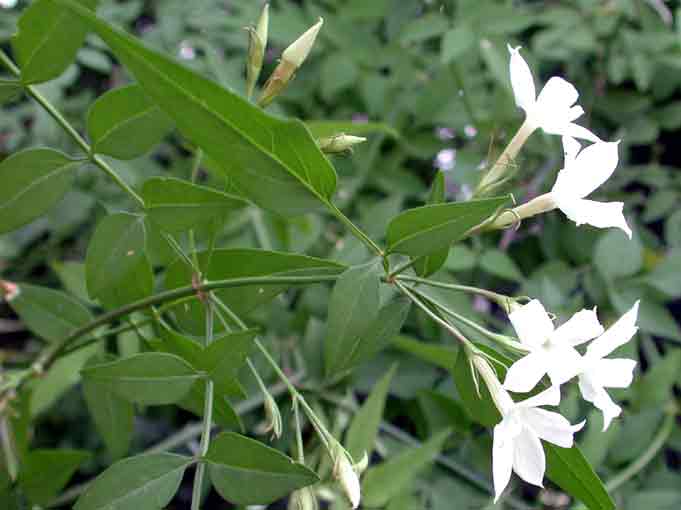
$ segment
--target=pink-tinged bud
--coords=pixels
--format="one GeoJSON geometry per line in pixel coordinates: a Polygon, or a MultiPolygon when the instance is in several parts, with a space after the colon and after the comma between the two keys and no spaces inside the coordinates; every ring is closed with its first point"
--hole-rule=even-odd
{"type": "Polygon", "coordinates": [[[19,295],[20,291],[19,286],[15,283],[3,280],[0,280],[0,290],[2,293],[4,298],[8,303],[14,299],[19,295]]]}

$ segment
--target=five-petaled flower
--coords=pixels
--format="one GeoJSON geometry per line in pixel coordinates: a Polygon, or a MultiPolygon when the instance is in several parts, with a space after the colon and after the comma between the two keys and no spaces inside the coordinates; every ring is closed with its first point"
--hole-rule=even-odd
{"type": "Polygon", "coordinates": [[[574,347],[599,336],[604,331],[596,316],[595,310],[582,310],[558,328],[554,328],[553,322],[541,303],[535,299],[508,315],[522,345],[529,353],[511,366],[506,375],[504,386],[507,390],[515,392],[527,392],[533,389],[543,376],[548,374],[553,385],[561,385],[578,374],[582,366],[582,358],[574,347]]]}
{"type": "Polygon", "coordinates": [[[516,104],[526,112],[526,122],[532,130],[540,128],[548,134],[566,135],[595,142],[600,139],[587,129],[573,122],[584,113],[583,107],[575,104],[580,95],[574,86],[560,77],[551,77],[537,96],[533,77],[530,68],[519,52],[520,47],[512,48],[509,44],[511,83],[515,98],[516,104]]]}
{"type": "Polygon", "coordinates": [[[582,149],[579,143],[574,138],[563,136],[563,143],[565,157],[564,168],[560,171],[550,194],[555,205],[570,219],[578,225],[587,224],[600,228],[616,227],[622,229],[631,239],[632,233],[623,214],[623,202],[610,202],[606,203],[589,200],[584,198],[604,183],[613,173],[618,163],[618,142],[599,142],[582,149]]]}
{"type": "Polygon", "coordinates": [[[612,401],[605,388],[624,388],[629,386],[633,379],[633,371],[636,364],[634,360],[622,358],[604,358],[618,347],[628,342],[637,332],[636,324],[638,313],[639,302],[637,301],[630,310],[602,334],[587,346],[586,353],[583,358],[582,365],[579,375],[579,388],[584,399],[592,403],[603,412],[603,431],[607,429],[613,418],[620,416],[621,408],[612,401]]]}

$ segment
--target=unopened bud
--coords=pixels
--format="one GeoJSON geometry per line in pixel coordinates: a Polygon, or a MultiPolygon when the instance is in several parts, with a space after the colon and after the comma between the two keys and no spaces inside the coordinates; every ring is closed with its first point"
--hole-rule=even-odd
{"type": "Polygon", "coordinates": [[[283,428],[282,419],[279,408],[274,399],[269,393],[265,393],[264,407],[266,416],[267,424],[264,432],[266,433],[271,431],[271,438],[281,438],[283,428]]]}
{"type": "Polygon", "coordinates": [[[331,154],[335,154],[351,152],[354,145],[362,143],[366,141],[367,138],[343,134],[345,133],[341,133],[339,134],[318,139],[317,144],[324,153],[331,154]]]}
{"type": "Polygon", "coordinates": [[[319,508],[317,498],[309,487],[304,487],[293,492],[290,497],[287,509],[290,510],[318,510],[319,508]]]}
{"type": "Polygon", "coordinates": [[[359,478],[353,467],[346,452],[338,447],[333,469],[333,476],[340,484],[343,491],[346,495],[351,504],[352,508],[355,509],[359,506],[361,495],[359,478]]]}
{"type": "Polygon", "coordinates": [[[9,302],[16,298],[20,292],[19,286],[15,283],[3,280],[0,280],[0,291],[7,302],[9,302]]]}
{"type": "Polygon", "coordinates": [[[369,459],[368,455],[366,451],[364,451],[362,458],[357,462],[355,463],[353,467],[358,476],[361,476],[364,471],[368,468],[369,463],[369,459]]]}
{"type": "Polygon", "coordinates": [[[307,57],[323,24],[323,19],[319,17],[319,21],[304,33],[285,50],[279,63],[268,79],[259,98],[258,103],[261,107],[265,107],[271,103],[273,99],[281,93],[292,79],[296,71],[303,63],[307,57]]]}
{"type": "Polygon", "coordinates": [[[503,211],[489,227],[493,229],[505,228],[510,226],[519,224],[521,220],[546,212],[554,210],[557,206],[555,199],[552,193],[545,193],[517,207],[503,211]]]}
{"type": "Polygon", "coordinates": [[[268,39],[269,9],[269,4],[265,4],[261,15],[255,28],[251,27],[246,28],[249,34],[249,41],[247,67],[247,95],[250,99],[261,71],[265,51],[268,39]]]}

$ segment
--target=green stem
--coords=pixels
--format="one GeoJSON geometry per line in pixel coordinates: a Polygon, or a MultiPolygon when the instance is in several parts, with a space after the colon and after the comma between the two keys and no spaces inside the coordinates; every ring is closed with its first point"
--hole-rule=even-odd
{"type": "MultiPolygon", "coordinates": [[[[101,157],[93,153],[91,147],[86,141],[54,106],[32,85],[25,85],[25,89],[28,95],[32,97],[62,128],[87,155],[89,160],[107,174],[120,188],[134,199],[140,207],[144,208],[144,201],[101,157]]],[[[20,78],[21,72],[4,51],[0,50],[0,61],[15,77],[20,78]]]]}
{"type": "Polygon", "coordinates": [[[94,320],[76,329],[62,340],[51,344],[45,349],[34,363],[32,370],[27,370],[19,380],[17,386],[22,384],[35,375],[40,374],[51,365],[70,343],[104,325],[128,315],[136,311],[154,306],[154,305],[195,295],[199,292],[205,292],[225,288],[232,288],[255,285],[278,285],[285,284],[294,285],[318,283],[337,280],[337,275],[321,275],[319,276],[289,276],[249,277],[221,280],[206,282],[196,286],[188,286],[162,292],[155,295],[129,304],[100,316],[94,320]]]}
{"type": "Polygon", "coordinates": [[[431,310],[428,307],[414,292],[398,281],[396,281],[395,284],[399,290],[409,298],[423,311],[432,319],[446,329],[466,347],[470,349],[474,349],[474,347],[470,341],[455,327],[445,320],[440,317],[431,310]]]}
{"type": "Polygon", "coordinates": [[[379,257],[384,257],[385,255],[382,249],[366,234],[355,224],[339,209],[332,203],[328,202],[327,205],[332,214],[348,228],[352,231],[355,236],[359,239],[372,251],[379,257]]]}
{"type": "Polygon", "coordinates": [[[415,264],[416,264],[419,259],[417,258],[412,258],[407,262],[399,266],[392,271],[388,276],[388,280],[391,280],[414,265],[415,264]]]}
{"type": "MultiPolygon", "coordinates": [[[[212,380],[207,379],[205,384],[204,405],[202,428],[202,433],[199,451],[199,457],[203,458],[207,455],[210,445],[210,440],[212,424],[212,417],[214,389],[212,380]]],[[[205,468],[205,464],[202,460],[197,465],[194,480],[191,506],[191,510],[199,510],[201,505],[201,497],[205,468]]],[[[212,344],[214,327],[214,313],[213,306],[209,300],[205,303],[206,311],[206,331],[205,346],[212,344]]]]}
{"type": "Polygon", "coordinates": [[[513,298],[484,289],[466,285],[452,284],[418,277],[406,276],[398,276],[396,280],[413,283],[419,283],[433,287],[462,292],[470,294],[479,295],[487,298],[499,304],[502,308],[506,308],[509,301],[513,301],[513,298]]]}

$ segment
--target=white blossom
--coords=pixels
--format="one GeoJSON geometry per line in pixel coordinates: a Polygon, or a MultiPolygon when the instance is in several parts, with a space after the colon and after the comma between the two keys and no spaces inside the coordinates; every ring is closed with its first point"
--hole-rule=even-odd
{"type": "Polygon", "coordinates": [[[504,385],[507,390],[517,392],[526,392],[532,390],[544,375],[548,374],[553,385],[561,385],[579,373],[582,365],[582,358],[574,347],[601,335],[604,330],[597,317],[595,310],[582,310],[558,328],[554,328],[553,322],[541,303],[535,299],[509,314],[509,318],[516,332],[522,347],[527,350],[528,354],[514,363],[507,372],[504,385]]]}
{"type": "Polygon", "coordinates": [[[551,77],[537,96],[533,77],[530,68],[519,52],[520,47],[512,48],[509,44],[508,48],[511,55],[510,62],[510,76],[516,104],[526,112],[526,123],[533,129],[540,128],[549,134],[566,135],[592,141],[599,141],[598,137],[585,128],[572,122],[584,113],[582,107],[575,104],[579,95],[574,86],[560,77],[551,77]]]}
{"type": "Polygon", "coordinates": [[[626,388],[631,384],[636,361],[623,358],[607,358],[605,357],[618,347],[628,342],[637,332],[636,324],[638,313],[639,302],[637,301],[630,310],[606,331],[588,345],[579,376],[579,388],[584,399],[592,403],[603,412],[603,431],[607,429],[613,419],[621,414],[621,408],[612,401],[605,388],[626,388]]]}
{"type": "Polygon", "coordinates": [[[502,421],[494,427],[493,446],[493,478],[496,502],[509,482],[511,473],[515,472],[520,478],[531,484],[542,487],[546,466],[545,454],[540,440],[544,440],[564,448],[570,448],[573,444],[573,434],[583,428],[584,422],[572,426],[568,420],[558,413],[538,408],[545,405],[557,406],[560,401],[560,392],[558,386],[553,386],[535,396],[501,409],[502,421]]]}
{"type": "Polygon", "coordinates": [[[606,203],[584,199],[605,182],[613,173],[618,163],[618,142],[597,142],[583,149],[577,141],[571,137],[563,136],[563,142],[565,157],[564,168],[560,171],[550,194],[555,205],[570,219],[578,225],[587,224],[600,228],[616,227],[622,229],[628,237],[632,238],[632,233],[623,214],[623,202],[610,202],[606,203]]]}

